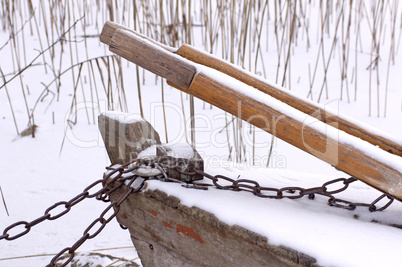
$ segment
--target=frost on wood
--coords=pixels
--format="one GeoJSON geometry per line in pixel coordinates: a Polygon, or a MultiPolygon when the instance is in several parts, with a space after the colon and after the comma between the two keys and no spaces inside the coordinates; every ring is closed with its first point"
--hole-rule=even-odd
{"type": "Polygon", "coordinates": [[[150,146],[161,143],[160,140],[159,135],[149,123],[137,115],[114,112],[107,112],[101,114],[98,118],[99,129],[106,147],[108,154],[112,164],[123,164],[133,159],[137,158],[139,153],[150,146]]]}

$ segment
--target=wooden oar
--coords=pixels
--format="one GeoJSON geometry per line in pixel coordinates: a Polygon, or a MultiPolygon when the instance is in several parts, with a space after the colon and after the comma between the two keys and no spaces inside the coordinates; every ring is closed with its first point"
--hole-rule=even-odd
{"type": "Polygon", "coordinates": [[[215,69],[239,80],[301,111],[309,115],[312,115],[319,120],[325,123],[338,124],[337,128],[372,144],[378,146],[384,150],[402,157],[402,145],[388,139],[380,135],[375,134],[339,116],[327,111],[315,104],[304,99],[295,96],[273,84],[269,84],[261,78],[250,74],[234,65],[228,63],[220,59],[211,56],[191,46],[184,44],[178,49],[177,53],[193,62],[207,66],[215,69]]]}
{"type": "MultiPolygon", "coordinates": [[[[271,84],[257,76],[253,75],[246,71],[236,66],[197,49],[192,46],[185,44],[178,49],[162,44],[134,31],[113,22],[107,22],[104,26],[101,36],[101,41],[110,46],[112,37],[117,29],[121,29],[129,31],[136,35],[153,43],[168,51],[173,52],[191,61],[217,70],[241,81],[301,111],[306,114],[313,116],[322,122],[334,125],[339,129],[381,148],[386,151],[402,157],[402,145],[383,136],[374,133],[349,121],[341,116],[331,113],[314,103],[296,96],[278,86],[271,84]]],[[[170,82],[174,83],[173,80],[168,79],[170,82]]],[[[176,85],[181,85],[176,83],[176,85]]]]}
{"type": "Polygon", "coordinates": [[[216,106],[264,130],[347,173],[371,185],[376,188],[402,200],[402,158],[387,152],[358,138],[319,121],[312,120],[312,125],[303,123],[304,119],[309,117],[303,112],[289,105],[283,101],[279,101],[252,87],[248,87],[242,83],[236,80],[229,83],[230,78],[219,72],[213,72],[182,57],[130,31],[123,29],[116,29],[110,39],[109,45],[111,51],[144,68],[165,78],[177,88],[216,106]]]}

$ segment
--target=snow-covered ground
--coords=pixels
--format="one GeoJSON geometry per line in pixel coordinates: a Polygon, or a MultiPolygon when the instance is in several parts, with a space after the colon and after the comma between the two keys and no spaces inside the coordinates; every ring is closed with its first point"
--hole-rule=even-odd
{"type": "MultiPolygon", "coordinates": [[[[49,66],[46,74],[40,56],[33,66],[7,85],[10,103],[4,86],[0,91],[0,184],[9,214],[0,200],[0,230],[17,221],[23,220],[30,221],[42,215],[45,210],[56,202],[71,199],[92,182],[100,178],[110,162],[97,128],[96,117],[110,108],[140,114],[135,67],[122,60],[127,107],[122,93],[112,80],[111,91],[114,95],[114,107],[110,106],[98,77],[98,95],[90,78],[88,64],[82,65],[82,76],[74,98],[74,84],[71,71],[62,76],[59,100],[56,98],[56,86],[49,87],[50,93],[35,105],[44,89],[54,78],[49,66]],[[20,132],[28,125],[27,109],[21,85],[24,87],[29,113],[34,109],[34,122],[38,127],[34,138],[17,136],[11,111],[11,102],[20,132]],[[76,113],[79,121],[74,125],[66,120],[73,121],[76,113]]],[[[240,225],[267,236],[271,243],[285,245],[315,257],[323,266],[398,266],[401,261],[402,238],[401,230],[385,224],[402,224],[402,205],[398,202],[383,212],[373,213],[361,208],[351,211],[328,207],[325,199],[276,200],[262,199],[245,192],[223,192],[212,188],[206,191],[184,189],[177,185],[151,181],[148,188],[161,188],[170,194],[180,197],[182,204],[195,205],[212,212],[224,222],[240,225]],[[199,202],[199,198],[208,200],[199,202]]],[[[256,178],[261,185],[282,187],[291,185],[306,187],[318,186],[329,179],[348,176],[325,163],[275,138],[269,170],[265,168],[271,140],[269,135],[256,128],[254,168],[251,163],[253,140],[249,125],[242,125],[247,161],[239,163],[228,162],[227,131],[233,135],[233,124],[223,128],[232,117],[195,99],[197,151],[204,157],[207,172],[235,177],[256,178]]],[[[389,25],[383,34],[379,96],[380,116],[377,117],[376,83],[372,72],[372,116],[369,116],[369,90],[370,73],[366,68],[370,63],[370,34],[364,20],[362,48],[358,61],[359,70],[357,100],[354,99],[353,67],[348,68],[350,95],[350,103],[345,96],[340,100],[339,48],[337,47],[327,78],[329,89],[328,98],[323,97],[320,103],[380,130],[401,141],[402,123],[402,70],[401,55],[396,53],[395,64],[391,64],[387,94],[387,112],[384,118],[385,88],[389,41],[389,25]]],[[[90,223],[102,212],[107,205],[92,199],[83,201],[61,218],[54,221],[46,221],[33,227],[30,233],[14,241],[0,241],[0,266],[44,266],[60,250],[75,243],[90,223]]],[[[304,42],[293,48],[291,67],[291,90],[303,97],[309,92],[308,63],[313,69],[319,47],[315,32],[319,30],[316,4],[311,7],[310,37],[311,47],[307,54],[304,42]]],[[[168,142],[185,141],[189,133],[189,98],[164,83],[164,98],[167,123],[168,142]]],[[[116,221],[112,221],[99,236],[84,243],[78,251],[95,251],[129,259],[137,258],[128,233],[121,229],[116,221]]],[[[155,75],[145,72],[145,84],[141,83],[143,115],[160,134],[162,141],[166,141],[160,78],[156,82],[155,75]]],[[[76,38],[69,36],[65,45],[61,71],[83,60],[110,54],[96,38],[89,38],[87,51],[81,38],[82,25],[78,24],[76,38]],[[68,54],[74,50],[72,59],[68,54]]],[[[268,81],[274,82],[277,65],[277,53],[271,20],[268,52],[263,49],[268,81]]],[[[361,183],[354,183],[344,198],[368,203],[381,194],[361,183]]],[[[0,50],[0,67],[8,80],[17,67],[10,43],[0,50]]],[[[29,36],[28,23],[26,30],[26,60],[21,58],[21,67],[27,65],[41,51],[38,35],[29,36]]],[[[86,35],[97,34],[101,30],[87,21],[86,35]]],[[[313,89],[313,100],[317,101],[321,85],[319,80],[313,89]]],[[[0,32],[0,46],[9,39],[9,32],[0,32]]],[[[60,64],[60,47],[55,45],[55,65],[60,64]]],[[[333,41],[329,36],[325,40],[326,54],[333,41]]],[[[317,81],[322,78],[323,68],[321,64],[317,71],[317,81]]],[[[77,65],[74,75],[76,80],[80,69],[77,65]]],[[[196,41],[196,46],[203,49],[201,40],[196,41]]],[[[233,160],[234,141],[230,136],[233,160]]],[[[396,39],[402,29],[396,28],[396,39]]],[[[351,50],[350,62],[356,54],[351,50]]],[[[105,75],[104,62],[100,60],[105,75]]],[[[96,72],[96,62],[92,61],[96,72]]],[[[48,65],[51,57],[47,55],[48,65]]]]}

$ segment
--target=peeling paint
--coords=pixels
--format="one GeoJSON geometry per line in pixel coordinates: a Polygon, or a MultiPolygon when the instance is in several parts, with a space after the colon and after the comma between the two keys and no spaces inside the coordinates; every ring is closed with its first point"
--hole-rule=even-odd
{"type": "Polygon", "coordinates": [[[185,235],[194,239],[202,244],[204,242],[200,237],[200,236],[193,231],[193,229],[186,227],[180,224],[178,224],[176,228],[176,231],[179,235],[179,233],[183,233],[185,235]]]}
{"type": "Polygon", "coordinates": [[[159,213],[153,210],[148,210],[148,212],[152,214],[152,215],[156,217],[158,214],[159,213]]]}
{"type": "Polygon", "coordinates": [[[162,222],[165,227],[168,228],[173,229],[172,223],[174,222],[172,221],[168,222],[164,221],[162,222]]]}

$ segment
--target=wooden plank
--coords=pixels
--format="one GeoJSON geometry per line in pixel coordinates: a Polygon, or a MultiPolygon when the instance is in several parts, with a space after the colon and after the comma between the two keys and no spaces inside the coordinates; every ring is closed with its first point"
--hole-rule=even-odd
{"type": "Polygon", "coordinates": [[[161,43],[154,40],[138,32],[132,30],[128,28],[114,22],[110,21],[109,21],[105,23],[100,36],[100,41],[105,44],[110,45],[111,43],[112,38],[114,34],[117,29],[125,30],[130,32],[141,38],[145,39],[162,48],[166,50],[171,52],[175,52],[177,49],[174,48],[161,43]]]}
{"type": "Polygon", "coordinates": [[[136,158],[141,151],[153,145],[161,144],[159,134],[154,129],[150,123],[132,114],[116,113],[108,114],[102,113],[98,118],[98,126],[106,148],[109,157],[112,164],[124,164],[136,158]]]}
{"type": "MultiPolygon", "coordinates": [[[[129,229],[132,240],[144,267],[159,266],[200,266],[213,267],[217,266],[224,267],[257,266],[297,267],[318,267],[315,259],[304,254],[283,246],[276,246],[269,244],[269,239],[241,227],[228,225],[218,220],[214,215],[196,207],[188,207],[181,204],[177,198],[170,196],[160,191],[146,190],[148,191],[132,194],[121,205],[117,218],[120,224],[124,225],[129,229]]],[[[121,195],[125,193],[127,189],[125,185],[111,194],[111,201],[118,201],[121,195]]]]}
{"type": "Polygon", "coordinates": [[[136,35],[131,32],[120,29],[116,29],[112,37],[110,43],[110,51],[111,51],[136,64],[143,68],[169,80],[179,86],[189,87],[196,72],[195,66],[184,60],[180,57],[163,49],[147,40],[136,35]]]}
{"type": "Polygon", "coordinates": [[[177,54],[193,62],[210,67],[237,79],[293,107],[326,123],[332,124],[336,123],[338,128],[339,129],[379,147],[391,153],[402,156],[402,145],[394,142],[382,136],[374,134],[334,114],[328,112],[316,105],[294,96],[283,90],[274,86],[259,78],[251,75],[244,70],[237,67],[217,58],[211,56],[202,51],[200,51],[190,45],[184,44],[177,50],[177,54]]]}
{"type": "MultiPolygon", "coordinates": [[[[256,100],[247,95],[241,93],[202,73],[200,73],[195,76],[191,85],[189,88],[181,87],[176,87],[185,92],[222,109],[262,129],[274,135],[288,143],[308,153],[361,180],[382,191],[390,194],[402,200],[402,173],[386,163],[375,159],[375,156],[366,154],[355,147],[353,147],[342,140],[335,140],[320,132],[304,124],[295,117],[285,115],[279,111],[256,100]]],[[[388,156],[400,159],[402,167],[402,158],[392,155],[388,156]]],[[[376,153],[374,145],[372,152],[376,153]]],[[[378,149],[380,152],[387,153],[378,149]]]]}

